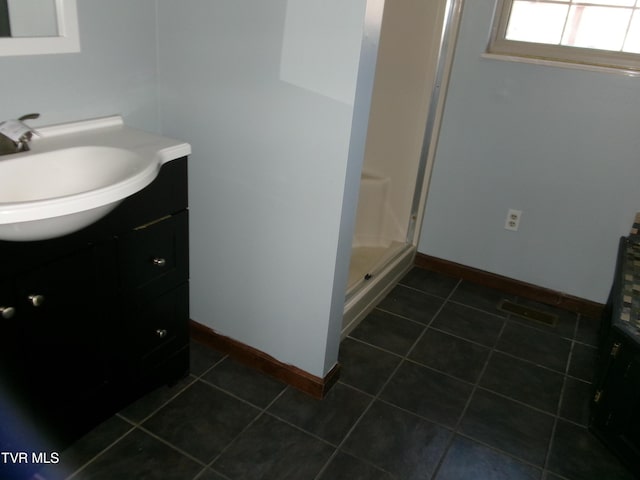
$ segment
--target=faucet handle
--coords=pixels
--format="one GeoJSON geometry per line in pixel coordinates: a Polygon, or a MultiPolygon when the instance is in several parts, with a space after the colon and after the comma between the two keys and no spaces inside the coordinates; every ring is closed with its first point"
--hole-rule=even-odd
{"type": "Polygon", "coordinates": [[[40,114],[39,113],[32,113],[21,116],[18,120],[21,121],[38,119],[40,116],[40,114]]]}
{"type": "Polygon", "coordinates": [[[31,113],[19,117],[18,121],[22,123],[28,130],[20,137],[19,142],[21,144],[21,150],[29,150],[27,143],[32,140],[33,134],[39,135],[35,130],[25,125],[23,121],[27,120],[31,120],[38,119],[41,115],[38,113],[31,113]]]}
{"type": "Polygon", "coordinates": [[[9,149],[9,153],[21,152],[29,150],[28,142],[32,139],[33,135],[36,131],[24,123],[23,120],[34,119],[39,118],[39,114],[35,113],[24,115],[17,120],[8,120],[0,123],[0,136],[8,140],[3,141],[2,151],[7,150],[5,143],[10,141],[13,142],[14,147],[9,149]]]}

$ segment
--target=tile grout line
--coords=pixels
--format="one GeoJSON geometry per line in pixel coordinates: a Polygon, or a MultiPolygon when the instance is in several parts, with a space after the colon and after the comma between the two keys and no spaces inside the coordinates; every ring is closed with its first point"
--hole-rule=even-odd
{"type": "MultiPolygon", "coordinates": [[[[424,326],[425,328],[414,342],[405,355],[401,356],[364,341],[351,337],[354,340],[402,358],[400,362],[380,389],[374,399],[416,416],[452,432],[451,438],[440,459],[432,476],[435,479],[457,434],[461,435],[474,441],[476,440],[460,432],[460,425],[475,393],[479,389],[485,390],[512,401],[545,414],[553,416],[550,412],[541,410],[519,401],[480,386],[480,382],[495,351],[501,353],[497,348],[499,340],[511,320],[511,314],[504,316],[494,314],[485,310],[452,300],[453,295],[464,280],[460,279],[428,323],[422,323],[392,312],[381,309],[383,311],[424,326]],[[459,305],[480,312],[494,316],[503,322],[500,331],[491,347],[445,331],[443,333],[459,339],[488,349],[489,353],[478,376],[476,381],[472,383],[461,379],[408,358],[410,354],[429,329],[441,331],[432,325],[447,303],[459,305]],[[397,406],[379,398],[381,394],[404,362],[414,363],[462,382],[474,386],[454,428],[439,423],[397,406]]],[[[479,443],[484,445],[492,450],[499,452],[524,464],[530,465],[538,470],[543,471],[541,466],[532,463],[480,441],[479,443]]],[[[520,359],[526,362],[535,365],[535,362],[520,359]]],[[[413,289],[422,293],[427,293],[418,289],[413,289]]],[[[561,373],[552,369],[545,370],[561,373]]],[[[514,358],[519,358],[512,355],[508,355],[514,358]]],[[[349,437],[350,431],[345,438],[349,437]]]]}
{"type": "Polygon", "coordinates": [[[136,429],[141,431],[164,444],[174,450],[180,453],[184,456],[192,460],[200,465],[204,467],[207,466],[207,462],[201,460],[184,450],[153,432],[145,427],[141,426],[137,426],[136,429]]]}
{"type": "Polygon", "coordinates": [[[220,477],[223,480],[233,480],[233,479],[223,474],[216,470],[211,469],[209,466],[205,466],[192,480],[199,480],[204,479],[207,474],[212,472],[215,473],[216,477],[220,477]]]}
{"type": "MultiPolygon", "coordinates": [[[[387,380],[379,390],[376,399],[381,394],[400,368],[405,362],[410,362],[409,356],[424,337],[434,321],[441,313],[447,303],[451,301],[451,299],[455,292],[462,283],[462,279],[459,279],[455,285],[451,290],[438,309],[424,328],[420,335],[416,339],[408,350],[387,380]]],[[[455,431],[448,427],[443,427],[450,431],[450,436],[448,444],[443,451],[432,473],[431,478],[435,478],[444,459],[455,436],[455,431]]],[[[427,420],[431,423],[437,425],[437,423],[427,420]]]]}
{"type": "Polygon", "coordinates": [[[122,414],[122,409],[113,415],[119,418],[129,424],[131,428],[87,461],[66,477],[66,480],[71,480],[87,468],[101,456],[134,431],[138,429],[161,441],[168,446],[200,464],[206,466],[206,464],[180,449],[176,446],[164,440],[141,426],[145,422],[202,378],[208,372],[223,361],[228,355],[224,355],[221,359],[217,360],[200,375],[187,374],[184,378],[191,377],[189,382],[180,389],[173,395],[168,398],[161,404],[140,420],[135,420],[122,414]]]}
{"type": "Polygon", "coordinates": [[[506,328],[508,316],[503,323],[501,329],[494,342],[484,363],[482,370],[480,371],[466,402],[453,429],[453,432],[449,441],[437,465],[431,478],[436,479],[451,447],[457,434],[463,434],[460,430],[461,425],[476,392],[480,388],[480,383],[488,367],[490,361],[495,351],[495,348],[506,328]]]}
{"type": "MultiPolygon", "coordinates": [[[[373,309],[387,314],[388,314],[410,322],[419,326],[427,326],[433,321],[431,320],[427,323],[421,322],[412,318],[405,316],[378,306],[373,309]]],[[[434,318],[439,312],[441,307],[440,306],[434,315],[434,318]]],[[[437,297],[439,301],[440,300],[446,303],[446,299],[444,299],[437,297]]]]}
{"type": "MultiPolygon", "coordinates": [[[[372,396],[368,404],[335,448],[334,452],[330,456],[313,479],[316,480],[320,479],[328,467],[338,454],[347,440],[363,418],[371,408],[373,404],[378,398],[379,392],[377,394],[372,396]]],[[[378,469],[381,468],[372,464],[366,460],[356,457],[368,464],[373,466],[378,469]]],[[[381,391],[388,382],[385,383],[380,390],[381,391]]],[[[390,377],[394,374],[398,367],[396,368],[390,377]]]]}
{"type": "MultiPolygon", "coordinates": [[[[114,414],[113,416],[119,418],[131,426],[131,428],[93,456],[64,479],[66,480],[70,480],[74,478],[89,466],[101,456],[130,434],[137,429],[141,429],[147,433],[146,429],[142,429],[142,424],[171,401],[181,394],[198,380],[199,377],[189,374],[192,380],[174,395],[169,398],[157,408],[153,410],[150,414],[137,421],[127,417],[121,413],[122,410],[114,414]]],[[[173,445],[169,445],[173,448],[176,449],[173,445]]]]}
{"type": "MultiPolygon", "coordinates": [[[[380,394],[388,384],[396,373],[404,361],[401,358],[401,360],[378,390],[371,398],[368,404],[360,415],[350,428],[336,447],[333,453],[314,478],[314,480],[319,480],[330,464],[340,451],[352,433],[357,427],[376,401],[379,399],[380,394]]],[[[369,462],[367,460],[356,457],[368,464],[374,466],[375,468],[380,469],[380,467],[369,462]]]]}
{"type": "MultiPolygon", "coordinates": [[[[527,359],[501,349],[496,346],[495,351],[500,354],[525,363],[529,366],[537,367],[551,373],[564,376],[568,376],[575,379],[580,380],[578,377],[574,377],[565,373],[565,371],[561,371],[536,362],[537,361],[527,359]]],[[[584,379],[583,382],[588,383],[584,379]]]]}
{"type": "MultiPolygon", "coordinates": [[[[136,426],[140,426],[168,404],[184,392],[198,381],[206,382],[203,378],[204,375],[217,366],[225,359],[228,357],[225,354],[222,358],[214,362],[211,366],[207,368],[200,375],[196,375],[190,372],[172,386],[177,386],[177,383],[190,377],[189,381],[175,393],[162,402],[159,406],[153,409],[150,413],[138,420],[128,417],[122,413],[128,407],[135,404],[135,402],[115,413],[114,415],[136,426]]],[[[164,387],[167,388],[174,388],[167,385],[159,385],[154,391],[164,387]]]]}
{"type": "MultiPolygon", "coordinates": [[[[175,399],[198,381],[200,380],[200,377],[190,375],[191,379],[188,383],[173,395],[169,397],[157,407],[153,409],[150,413],[138,420],[128,417],[124,414],[122,412],[124,409],[116,413],[115,416],[117,416],[136,426],[140,426],[148,420],[157,413],[168,404],[175,399]]],[[[162,388],[163,386],[157,387],[162,388]]]]}
{"type": "Polygon", "coordinates": [[[424,324],[424,329],[421,333],[412,344],[411,346],[405,354],[402,359],[401,364],[405,361],[409,359],[409,355],[411,354],[418,344],[426,334],[426,333],[431,326],[434,321],[441,313],[445,306],[450,300],[453,295],[461,283],[462,282],[461,278],[452,289],[448,296],[444,300],[440,306],[434,314],[431,319],[428,323],[424,324]]]}
{"type": "MultiPolygon", "coordinates": [[[[232,445],[237,441],[239,437],[247,431],[261,418],[267,413],[267,409],[271,407],[290,387],[285,387],[263,408],[258,408],[259,412],[237,435],[230,440],[227,444],[206,466],[207,469],[213,469],[213,466],[232,445]]],[[[219,387],[215,386],[217,388],[221,391],[227,394],[231,394],[231,393],[219,387]]],[[[252,406],[256,406],[244,400],[242,401],[252,406]]],[[[235,398],[240,398],[232,395],[235,398]]]]}
{"type": "Polygon", "coordinates": [[[558,404],[556,410],[548,444],[547,445],[547,450],[543,470],[543,477],[546,478],[549,472],[549,464],[554,444],[554,440],[558,422],[560,418],[562,406],[564,402],[564,397],[567,384],[567,380],[569,376],[569,371],[573,356],[575,341],[578,331],[579,325],[581,318],[581,314],[578,314],[576,323],[574,327],[573,337],[571,344],[569,353],[565,367],[565,371],[558,404]]]}
{"type": "MultiPolygon", "coordinates": [[[[369,403],[358,418],[344,436],[342,440],[337,446],[334,452],[316,475],[315,480],[319,480],[333,460],[341,450],[343,446],[352,433],[357,427],[376,401],[381,400],[380,395],[403,364],[407,360],[408,356],[415,346],[423,336],[433,321],[439,314],[461,281],[460,279],[446,298],[445,298],[440,306],[427,324],[408,319],[423,326],[424,328],[420,335],[416,339],[403,357],[395,353],[393,353],[401,359],[393,370],[389,375],[386,380],[372,397],[369,403]]],[[[367,460],[359,459],[373,466],[380,470],[379,466],[371,464],[367,460]]],[[[406,318],[402,316],[394,314],[399,317],[406,318]]],[[[443,297],[435,297],[441,299],[443,297]]],[[[354,338],[349,336],[347,338],[354,338]]],[[[366,344],[368,342],[361,342],[366,344]]],[[[420,293],[426,293],[422,291],[420,293]]]]}
{"type": "Polygon", "coordinates": [[[69,475],[65,477],[65,480],[70,480],[74,478],[83,471],[99,457],[114,447],[118,443],[131,433],[136,430],[137,426],[131,423],[132,422],[127,422],[131,427],[124,433],[111,443],[101,450],[89,460],[83,464],[74,471],[69,475]]]}

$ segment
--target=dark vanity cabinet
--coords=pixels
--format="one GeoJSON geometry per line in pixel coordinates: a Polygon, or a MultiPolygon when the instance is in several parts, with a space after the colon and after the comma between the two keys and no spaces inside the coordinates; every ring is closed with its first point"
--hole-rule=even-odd
{"type": "Polygon", "coordinates": [[[592,402],[590,428],[607,446],[623,460],[636,475],[640,477],[640,240],[636,238],[621,238],[614,282],[602,321],[601,341],[594,395],[592,402]]]}
{"type": "Polygon", "coordinates": [[[100,422],[157,386],[174,383],[189,372],[188,334],[188,247],[187,158],[167,162],[149,186],[127,199],[100,221],[80,231],[60,238],[34,242],[0,242],[0,265],[2,272],[0,288],[0,450],[34,452],[61,449],[100,422]]]}

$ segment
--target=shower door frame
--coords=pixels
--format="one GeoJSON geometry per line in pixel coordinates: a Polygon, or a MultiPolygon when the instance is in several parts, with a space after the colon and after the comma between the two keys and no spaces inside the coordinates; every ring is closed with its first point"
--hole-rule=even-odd
{"type": "Polygon", "coordinates": [[[426,122],[419,159],[417,173],[406,238],[406,248],[401,249],[395,256],[391,258],[372,275],[370,280],[349,292],[345,299],[342,338],[349,334],[360,322],[391,290],[413,265],[418,243],[431,175],[444,109],[449,79],[452,67],[464,0],[439,0],[445,3],[442,30],[438,47],[434,82],[429,98],[426,122]]]}
{"type": "Polygon", "coordinates": [[[432,90],[420,157],[409,226],[408,227],[406,240],[408,244],[417,246],[419,239],[421,225],[427,198],[427,194],[436,153],[451,71],[453,63],[462,13],[465,0],[446,0],[443,30],[442,31],[434,84],[432,90]]]}

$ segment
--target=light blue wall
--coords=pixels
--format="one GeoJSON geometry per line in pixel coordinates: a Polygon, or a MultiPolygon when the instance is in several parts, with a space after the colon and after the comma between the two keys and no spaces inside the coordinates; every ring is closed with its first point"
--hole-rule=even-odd
{"type": "Polygon", "coordinates": [[[190,158],[191,318],[215,330],[317,376],[324,376],[337,360],[341,312],[332,307],[335,277],[343,281],[339,303],[343,304],[350,247],[338,249],[355,91],[365,0],[331,2],[240,0],[159,0],[159,31],[160,101],[163,133],[186,140],[194,147],[190,158]],[[316,70],[329,77],[326,84],[300,70],[296,59],[302,53],[312,58],[316,70]],[[304,26],[327,24],[320,34],[304,26]]]}
{"type": "Polygon", "coordinates": [[[159,125],[157,108],[156,33],[155,0],[82,0],[77,2],[78,7],[81,53],[11,57],[0,57],[0,120],[17,117],[25,113],[40,112],[43,116],[32,125],[42,125],[121,113],[129,125],[156,131],[159,125]]]}
{"type": "Polygon", "coordinates": [[[420,252],[603,303],[611,284],[618,238],[628,233],[636,211],[640,211],[640,78],[629,78],[622,75],[500,61],[482,58],[490,30],[495,0],[472,0],[466,2],[446,106],[442,130],[427,202],[419,248],[420,252]],[[520,231],[512,232],[503,229],[508,208],[523,210],[520,231]]]}

